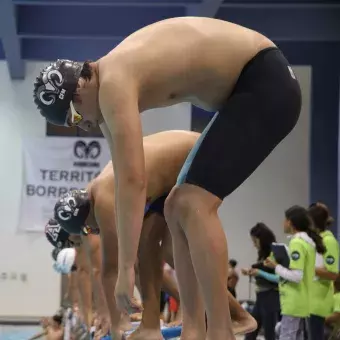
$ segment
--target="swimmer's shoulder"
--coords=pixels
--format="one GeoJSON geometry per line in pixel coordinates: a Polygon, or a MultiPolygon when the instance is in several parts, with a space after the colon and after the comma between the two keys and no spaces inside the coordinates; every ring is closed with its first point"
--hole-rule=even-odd
{"type": "Polygon", "coordinates": [[[129,58],[129,54],[123,53],[119,50],[113,50],[112,52],[103,57],[98,61],[99,79],[99,97],[101,97],[102,90],[104,87],[108,87],[113,90],[107,94],[112,98],[119,98],[126,94],[132,95],[138,87],[138,79],[136,69],[133,67],[134,63],[130,60],[133,59],[131,54],[129,58]]]}
{"type": "Polygon", "coordinates": [[[91,190],[91,195],[92,199],[94,202],[98,200],[98,198],[102,197],[111,196],[114,194],[114,177],[113,170],[111,173],[107,175],[97,179],[93,186],[91,190]]]}

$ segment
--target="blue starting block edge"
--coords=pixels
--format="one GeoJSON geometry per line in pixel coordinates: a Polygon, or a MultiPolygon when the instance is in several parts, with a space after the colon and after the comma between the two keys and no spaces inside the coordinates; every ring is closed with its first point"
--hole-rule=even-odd
{"type": "MultiPolygon", "coordinates": [[[[182,328],[181,326],[179,327],[168,327],[170,328],[163,327],[161,330],[162,334],[165,340],[166,339],[172,339],[180,336],[181,334],[182,328]]],[[[111,338],[108,334],[108,336],[102,337],[101,340],[111,340],[111,338]]]]}
{"type": "Polygon", "coordinates": [[[178,327],[174,327],[164,328],[163,327],[161,331],[164,338],[165,339],[170,339],[178,337],[181,335],[182,327],[180,326],[178,327]]]}

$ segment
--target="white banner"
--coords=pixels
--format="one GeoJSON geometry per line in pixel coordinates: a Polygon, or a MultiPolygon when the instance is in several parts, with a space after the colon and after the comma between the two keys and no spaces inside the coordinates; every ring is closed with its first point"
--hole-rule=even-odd
{"type": "Polygon", "coordinates": [[[95,178],[106,165],[110,159],[110,153],[105,138],[57,137],[47,137],[45,138],[32,138],[24,140],[24,175],[21,210],[21,216],[19,229],[25,231],[43,231],[48,220],[53,217],[53,209],[57,199],[61,195],[72,189],[84,189],[90,181],[95,178]]]}

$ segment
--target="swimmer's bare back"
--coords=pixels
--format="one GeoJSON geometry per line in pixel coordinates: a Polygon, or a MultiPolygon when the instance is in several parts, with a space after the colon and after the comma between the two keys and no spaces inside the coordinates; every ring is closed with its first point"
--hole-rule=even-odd
{"type": "MultiPolygon", "coordinates": [[[[199,133],[188,131],[174,130],[176,131],[166,131],[150,135],[143,138],[145,161],[145,165],[147,181],[147,198],[152,201],[169,192],[175,184],[179,173],[187,156],[200,135],[199,133]]],[[[95,205],[96,196],[108,195],[112,197],[112,205],[114,198],[114,177],[112,165],[110,161],[108,164],[97,178],[93,180],[89,187],[90,195],[95,205]]]]}
{"type": "Polygon", "coordinates": [[[216,19],[191,17],[183,17],[164,20],[143,28],[128,37],[107,55],[99,60],[99,74],[100,82],[121,82],[116,86],[135,93],[138,98],[140,112],[153,108],[169,106],[181,102],[190,102],[195,105],[211,111],[216,111],[230,95],[244,66],[260,51],[275,44],[267,38],[259,33],[238,25],[216,19]]]}
{"type": "Polygon", "coordinates": [[[63,340],[63,337],[64,333],[62,328],[56,330],[50,327],[49,328],[46,335],[46,340],[63,340]]]}

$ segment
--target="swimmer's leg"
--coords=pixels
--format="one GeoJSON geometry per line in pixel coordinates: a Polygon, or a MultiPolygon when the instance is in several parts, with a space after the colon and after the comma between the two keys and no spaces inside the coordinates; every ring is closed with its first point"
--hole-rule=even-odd
{"type": "MultiPolygon", "coordinates": [[[[176,281],[172,272],[170,272],[168,268],[163,268],[163,284],[162,289],[176,300],[179,306],[176,316],[174,321],[167,325],[169,327],[176,327],[182,325],[182,315],[181,310],[179,293],[177,281],[176,281]]],[[[162,241],[162,245],[163,257],[165,261],[173,270],[174,268],[174,263],[172,241],[171,235],[169,229],[167,228],[166,232],[162,241]]]]}
{"type": "Polygon", "coordinates": [[[171,233],[168,227],[162,241],[162,251],[164,260],[173,270],[174,268],[174,262],[173,249],[171,233]]]}
{"type": "Polygon", "coordinates": [[[171,272],[174,270],[168,267],[163,269],[163,279],[162,290],[165,292],[178,303],[178,310],[175,314],[171,319],[171,322],[166,326],[171,327],[176,327],[181,325],[182,323],[182,316],[180,310],[180,300],[178,286],[175,278],[173,273],[171,272]]]}
{"type": "Polygon", "coordinates": [[[162,290],[172,297],[178,302],[180,301],[179,293],[177,284],[175,278],[174,278],[172,273],[170,273],[167,269],[163,269],[163,273],[162,290]]]}
{"type": "Polygon", "coordinates": [[[206,336],[205,313],[203,301],[196,277],[192,263],[187,240],[182,229],[167,211],[167,208],[165,208],[166,219],[171,232],[173,247],[174,260],[176,272],[176,275],[179,287],[180,297],[182,312],[183,327],[181,336],[181,340],[204,340],[206,336]]]}
{"type": "Polygon", "coordinates": [[[235,298],[228,290],[229,304],[229,305],[231,316],[233,327],[233,333],[236,335],[242,334],[246,334],[252,332],[257,329],[257,324],[256,320],[252,317],[250,313],[245,310],[235,298]]]}
{"type": "Polygon", "coordinates": [[[155,212],[145,218],[143,225],[138,252],[139,264],[139,272],[141,288],[141,292],[144,309],[142,315],[142,320],[140,326],[129,338],[135,340],[139,339],[162,340],[160,328],[160,294],[162,282],[162,276],[163,272],[162,265],[162,254],[160,242],[167,227],[164,218],[155,212]]]}
{"type": "MultiPolygon", "coordinates": [[[[175,225],[181,226],[183,238],[187,244],[185,252],[182,247],[174,249],[176,272],[178,273],[182,272],[184,277],[184,282],[179,282],[183,313],[185,313],[186,305],[194,302],[184,300],[184,294],[182,295],[182,290],[184,285],[188,285],[188,291],[192,289],[191,279],[188,283],[187,264],[183,265],[183,257],[188,256],[191,258],[193,267],[192,274],[196,273],[198,281],[203,293],[208,325],[207,328],[207,339],[212,340],[226,339],[231,340],[235,339],[232,328],[229,306],[229,299],[227,286],[228,270],[228,258],[226,237],[216,211],[223,201],[203,189],[188,184],[184,184],[173,189],[168,198],[166,207],[167,214],[166,218],[169,226],[172,232],[175,225]],[[177,256],[182,259],[177,261],[177,256]],[[180,193],[180,197],[175,196],[180,193]],[[176,202],[175,206],[171,202],[176,202]]],[[[183,315],[183,329],[185,326],[185,315],[183,315]]],[[[176,240],[173,234],[173,242],[175,246],[176,240]]],[[[200,321],[204,326],[204,321],[200,321]]]]}

